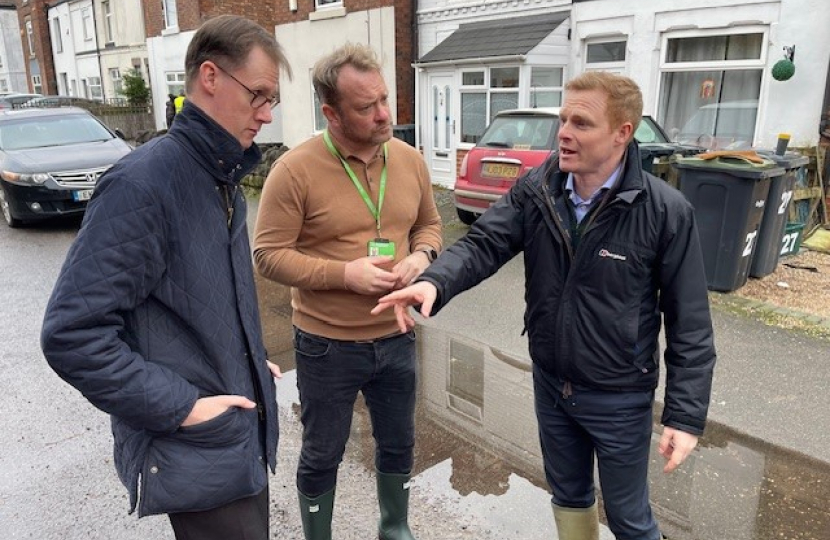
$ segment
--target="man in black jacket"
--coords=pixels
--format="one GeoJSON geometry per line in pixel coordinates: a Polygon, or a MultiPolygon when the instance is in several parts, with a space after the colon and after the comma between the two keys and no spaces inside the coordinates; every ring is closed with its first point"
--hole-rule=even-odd
{"type": "Polygon", "coordinates": [[[272,107],[278,103],[279,69],[288,69],[283,51],[270,33],[249,19],[227,15],[206,21],[193,36],[185,58],[187,101],[167,134],[143,145],[113,166],[97,185],[79,233],[70,250],[46,310],[42,332],[42,349],[51,367],[98,408],[111,415],[116,470],[130,495],[131,510],[138,509],[139,516],[168,513],[177,539],[223,540],[240,538],[267,540],[269,523],[268,467],[275,469],[278,426],[274,377],[280,370],[268,361],[262,338],[246,222],[246,203],[238,184],[262,159],[253,139],[264,124],[272,122],[272,107]]]}
{"type": "Polygon", "coordinates": [[[673,472],[693,450],[705,427],[715,356],[703,261],[692,207],[679,192],[642,170],[637,144],[633,137],[642,114],[642,93],[631,79],[607,73],[586,73],[569,82],[560,116],[559,151],[543,165],[517,181],[516,185],[475,223],[468,234],[442,254],[413,285],[381,298],[373,314],[394,306],[401,330],[415,325],[406,307],[420,304],[424,317],[436,312],[453,297],[486,279],[519,252],[524,252],[527,304],[525,318],[533,367],[535,403],[544,465],[560,539],[587,540],[599,538],[593,469],[596,459],[609,527],[618,539],[658,540],[661,536],[650,507],[647,480],[654,394],[658,381],[661,313],[666,326],[666,388],[659,453],[667,460],[663,472],[673,472]]]}

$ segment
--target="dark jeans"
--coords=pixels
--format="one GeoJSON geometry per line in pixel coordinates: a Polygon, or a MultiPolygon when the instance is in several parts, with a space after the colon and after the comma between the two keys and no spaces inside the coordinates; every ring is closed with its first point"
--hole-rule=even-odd
{"type": "Polygon", "coordinates": [[[177,540],[269,540],[269,491],[267,487],[258,495],[238,500],[215,509],[196,512],[186,512],[169,514],[169,518],[177,540]]]}
{"type": "Polygon", "coordinates": [[[301,405],[301,420],[304,427],[303,438],[297,474],[297,488],[307,497],[316,497],[331,490],[336,484],[337,472],[350,433],[354,403],[359,391],[363,393],[370,414],[376,446],[375,465],[380,472],[408,474],[412,470],[414,439],[414,416],[417,380],[415,332],[364,342],[333,340],[295,329],[294,339],[298,387],[301,405]]]}
{"type": "Polygon", "coordinates": [[[594,468],[594,455],[597,463],[605,510],[609,527],[618,540],[659,540],[660,534],[649,503],[648,470],[652,425],[653,391],[617,392],[600,391],[574,385],[571,397],[564,398],[557,380],[534,365],[533,370],[535,405],[546,477],[553,493],[553,504],[570,508],[587,508],[595,502],[594,468]]]}

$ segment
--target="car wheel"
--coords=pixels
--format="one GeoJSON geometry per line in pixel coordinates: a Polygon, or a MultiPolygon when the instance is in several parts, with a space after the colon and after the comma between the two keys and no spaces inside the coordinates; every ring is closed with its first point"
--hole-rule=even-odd
{"type": "Polygon", "coordinates": [[[471,225],[479,218],[479,214],[458,208],[457,209],[457,214],[461,222],[467,225],[471,225]]]}
{"type": "Polygon", "coordinates": [[[2,211],[3,216],[8,226],[14,228],[18,227],[22,225],[22,221],[14,217],[11,212],[11,207],[4,188],[0,187],[0,211],[2,211]]]}

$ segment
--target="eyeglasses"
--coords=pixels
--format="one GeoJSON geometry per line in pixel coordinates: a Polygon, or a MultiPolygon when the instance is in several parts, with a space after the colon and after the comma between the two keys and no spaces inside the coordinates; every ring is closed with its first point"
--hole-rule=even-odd
{"type": "Polygon", "coordinates": [[[218,69],[227,75],[241,86],[252,95],[252,98],[250,104],[252,108],[257,109],[266,104],[267,103],[272,110],[280,103],[280,97],[278,92],[275,96],[270,97],[252,90],[226,70],[219,65],[215,64],[218,69]]]}

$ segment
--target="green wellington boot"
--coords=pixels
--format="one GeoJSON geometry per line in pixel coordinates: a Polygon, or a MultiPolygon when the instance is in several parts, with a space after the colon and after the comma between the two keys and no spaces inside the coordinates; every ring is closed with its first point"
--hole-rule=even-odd
{"type": "Polygon", "coordinates": [[[585,508],[567,508],[553,505],[553,511],[558,533],[559,540],[599,540],[599,525],[597,504],[595,502],[591,507],[585,508]]]}
{"type": "Polygon", "coordinates": [[[310,498],[306,496],[298,490],[298,495],[302,522],[305,540],[331,540],[332,536],[331,529],[335,491],[335,487],[330,491],[314,498],[310,498]]]}
{"type": "Polygon", "coordinates": [[[409,484],[410,474],[388,474],[377,471],[377,490],[380,509],[379,532],[379,540],[415,540],[408,523],[409,484]]]}

